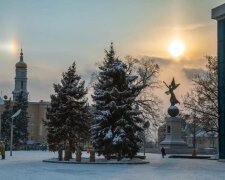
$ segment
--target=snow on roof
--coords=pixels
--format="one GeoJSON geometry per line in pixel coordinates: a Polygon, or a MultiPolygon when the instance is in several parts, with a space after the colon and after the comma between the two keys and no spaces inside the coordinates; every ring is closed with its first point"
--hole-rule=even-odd
{"type": "MultiPolygon", "coordinates": [[[[212,131],[208,132],[207,132],[203,130],[200,130],[195,133],[196,135],[196,137],[218,137],[218,133],[213,131],[212,133],[212,131]]],[[[193,134],[191,134],[186,137],[193,137],[193,134]]]]}
{"type": "Polygon", "coordinates": [[[34,140],[28,140],[27,143],[29,145],[35,144],[38,143],[34,140]]]}

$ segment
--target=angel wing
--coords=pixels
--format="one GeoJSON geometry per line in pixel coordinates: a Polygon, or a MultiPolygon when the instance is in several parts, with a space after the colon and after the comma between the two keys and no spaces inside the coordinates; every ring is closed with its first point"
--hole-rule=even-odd
{"type": "Polygon", "coordinates": [[[165,92],[166,95],[170,95],[170,92],[168,91],[165,92]]]}
{"type": "Polygon", "coordinates": [[[171,83],[171,86],[174,91],[180,84],[176,84],[175,81],[174,77],[171,83]]]}

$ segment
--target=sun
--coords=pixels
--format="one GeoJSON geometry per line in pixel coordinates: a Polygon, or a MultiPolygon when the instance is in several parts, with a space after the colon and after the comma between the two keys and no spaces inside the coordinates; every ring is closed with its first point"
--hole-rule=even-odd
{"type": "Polygon", "coordinates": [[[16,54],[18,49],[18,44],[16,40],[14,39],[10,40],[12,41],[5,42],[1,42],[0,40],[0,51],[3,51],[9,53],[16,54]]]}
{"type": "Polygon", "coordinates": [[[173,40],[169,46],[169,50],[168,48],[170,54],[174,57],[178,57],[182,55],[183,54],[185,50],[185,46],[183,42],[179,40],[174,40],[174,42],[173,40]]]}

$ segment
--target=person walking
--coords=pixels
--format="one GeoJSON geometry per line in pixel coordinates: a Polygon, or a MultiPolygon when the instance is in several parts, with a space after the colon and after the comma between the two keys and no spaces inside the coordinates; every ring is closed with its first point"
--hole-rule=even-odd
{"type": "Polygon", "coordinates": [[[164,158],[165,154],[166,156],[165,148],[163,146],[161,149],[162,158],[164,158]]]}
{"type": "Polygon", "coordinates": [[[5,146],[3,141],[0,141],[0,154],[2,155],[2,159],[5,159],[5,146]]]}

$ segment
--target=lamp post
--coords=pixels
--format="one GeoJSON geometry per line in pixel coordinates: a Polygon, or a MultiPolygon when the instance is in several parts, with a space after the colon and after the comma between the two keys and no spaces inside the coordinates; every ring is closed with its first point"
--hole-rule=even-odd
{"type": "Polygon", "coordinates": [[[13,136],[13,119],[18,116],[21,112],[21,109],[19,109],[16,113],[11,116],[11,121],[12,119],[11,124],[11,135],[10,148],[10,156],[12,156],[12,150],[13,136]]]}
{"type": "Polygon", "coordinates": [[[197,152],[196,154],[196,119],[194,118],[196,118],[194,115],[193,119],[194,117],[193,122],[193,147],[192,156],[196,156],[197,152]]]}
{"type": "Polygon", "coordinates": [[[143,143],[144,147],[144,155],[145,157],[145,152],[146,148],[145,150],[146,144],[146,136],[145,131],[149,128],[150,124],[149,121],[147,121],[145,122],[143,128],[144,126],[144,145],[143,143]]]}
{"type": "MultiPolygon", "coordinates": [[[[0,114],[0,140],[2,138],[1,133],[2,135],[1,130],[1,125],[2,127],[1,118],[1,112],[0,114]]],[[[0,97],[0,105],[4,105],[4,99],[3,101],[2,97],[0,97]]]]}

